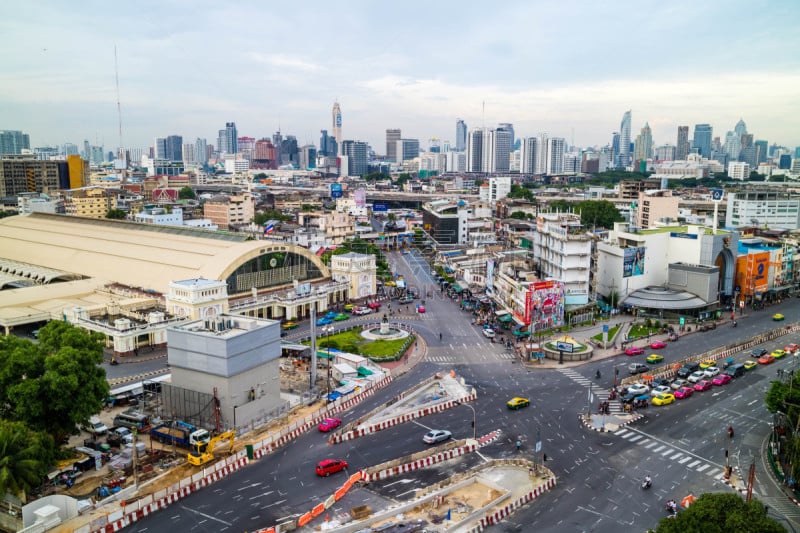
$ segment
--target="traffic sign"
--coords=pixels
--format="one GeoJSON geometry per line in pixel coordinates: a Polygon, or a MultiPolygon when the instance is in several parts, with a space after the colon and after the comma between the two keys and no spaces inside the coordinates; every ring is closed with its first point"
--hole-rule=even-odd
{"type": "Polygon", "coordinates": [[[571,353],[573,352],[573,344],[568,342],[560,342],[560,341],[556,343],[557,347],[558,350],[561,351],[571,353]]]}

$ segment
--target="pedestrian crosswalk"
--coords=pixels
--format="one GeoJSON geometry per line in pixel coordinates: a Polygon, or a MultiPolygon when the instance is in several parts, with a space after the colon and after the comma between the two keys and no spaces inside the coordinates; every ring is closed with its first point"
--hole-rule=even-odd
{"type": "Polygon", "coordinates": [[[442,364],[470,363],[479,362],[489,362],[501,360],[513,360],[517,358],[513,353],[505,352],[500,353],[494,352],[484,352],[480,358],[468,358],[452,355],[435,355],[426,357],[425,361],[433,363],[442,364]]]}
{"type": "Polygon", "coordinates": [[[608,414],[620,414],[624,412],[621,402],[617,399],[613,400],[609,400],[610,390],[604,389],[597,387],[593,381],[574,370],[567,368],[561,368],[559,372],[579,384],[590,389],[589,395],[591,393],[590,403],[594,406],[599,406],[600,403],[608,402],[609,406],[608,414]]]}
{"type": "Polygon", "coordinates": [[[716,480],[724,481],[724,467],[707,461],[689,452],[679,449],[659,440],[649,437],[645,434],[636,430],[629,428],[623,428],[613,433],[616,436],[646,449],[650,454],[659,455],[664,459],[683,466],[688,469],[710,476],[716,480]]]}

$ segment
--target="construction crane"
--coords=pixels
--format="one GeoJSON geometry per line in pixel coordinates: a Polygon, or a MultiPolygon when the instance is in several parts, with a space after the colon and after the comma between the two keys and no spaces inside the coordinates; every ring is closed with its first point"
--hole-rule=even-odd
{"type": "Polygon", "coordinates": [[[222,440],[229,439],[229,452],[233,452],[235,434],[235,430],[229,430],[214,437],[206,444],[201,444],[197,446],[197,450],[189,453],[187,459],[189,463],[196,466],[200,466],[214,460],[213,452],[217,444],[222,440]]]}

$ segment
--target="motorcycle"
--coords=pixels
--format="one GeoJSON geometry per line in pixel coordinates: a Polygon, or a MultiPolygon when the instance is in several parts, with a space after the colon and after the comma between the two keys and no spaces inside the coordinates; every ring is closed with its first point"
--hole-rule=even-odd
{"type": "Polygon", "coordinates": [[[649,480],[644,480],[642,483],[641,488],[644,490],[651,488],[652,484],[653,483],[649,480]]]}

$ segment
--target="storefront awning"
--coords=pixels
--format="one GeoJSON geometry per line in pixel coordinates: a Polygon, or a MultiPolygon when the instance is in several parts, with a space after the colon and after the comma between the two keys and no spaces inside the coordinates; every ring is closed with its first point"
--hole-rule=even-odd
{"type": "Polygon", "coordinates": [[[505,315],[509,315],[510,316],[509,312],[505,310],[499,310],[495,312],[496,316],[500,317],[505,315]]]}
{"type": "Polygon", "coordinates": [[[459,283],[454,283],[452,286],[453,290],[457,293],[461,293],[464,290],[459,283]]]}
{"type": "Polygon", "coordinates": [[[502,322],[506,323],[511,322],[512,318],[510,314],[506,313],[498,318],[499,321],[502,322]]]}

